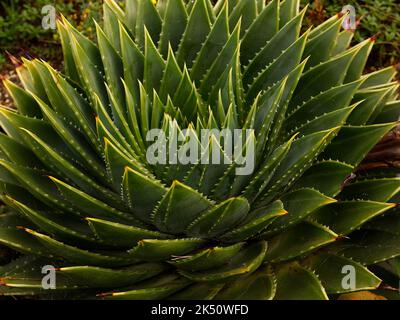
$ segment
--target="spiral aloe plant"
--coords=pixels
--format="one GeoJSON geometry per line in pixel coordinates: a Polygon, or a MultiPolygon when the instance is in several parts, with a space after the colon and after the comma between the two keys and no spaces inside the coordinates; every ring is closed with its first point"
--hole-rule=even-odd
{"type": "MultiPolygon", "coordinates": [[[[123,9],[112,0],[105,0],[104,21],[97,28],[97,43],[88,40],[64,18],[57,23],[65,60],[65,72],[57,72],[47,62],[26,59],[17,70],[24,88],[5,82],[18,110],[1,107],[0,121],[5,133],[0,135],[0,174],[1,198],[6,206],[0,217],[0,243],[20,253],[16,259],[0,267],[0,295],[36,295],[43,298],[162,299],[327,299],[341,293],[380,288],[383,270],[398,280],[400,248],[399,218],[396,205],[400,182],[393,170],[367,171],[355,169],[382,137],[396,126],[400,105],[396,98],[395,69],[391,67],[369,74],[362,74],[374,39],[349,47],[352,32],[340,29],[345,16],[337,15],[316,28],[300,32],[305,9],[299,12],[299,1],[219,0],[214,4],[207,0],[127,0],[123,9]],[[202,129],[248,130],[252,132],[238,151],[245,152],[254,144],[255,167],[251,175],[236,175],[238,164],[176,163],[150,164],[146,156],[150,143],[145,137],[154,128],[184,139],[186,127],[199,142],[202,129]],[[42,267],[55,266],[56,286],[53,291],[42,288],[42,267]],[[354,286],[343,286],[344,266],[355,269],[356,279],[354,286]]],[[[217,138],[211,134],[205,147],[216,146],[222,155],[225,151],[217,138]]]]}

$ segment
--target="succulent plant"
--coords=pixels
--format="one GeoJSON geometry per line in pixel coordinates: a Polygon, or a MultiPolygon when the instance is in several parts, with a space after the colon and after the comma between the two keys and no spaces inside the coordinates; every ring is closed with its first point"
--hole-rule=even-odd
{"type": "MultiPolygon", "coordinates": [[[[1,108],[0,122],[6,134],[0,134],[0,165],[1,199],[7,205],[0,216],[0,243],[20,253],[19,257],[0,268],[0,295],[36,295],[43,298],[162,299],[327,299],[341,293],[377,289],[381,284],[383,270],[395,279],[399,278],[400,235],[398,211],[396,205],[400,182],[393,170],[356,170],[371,149],[395,126],[399,116],[400,104],[396,99],[395,69],[391,67],[369,74],[362,73],[374,39],[348,48],[348,32],[340,29],[345,16],[336,15],[316,28],[300,33],[305,10],[299,11],[299,1],[220,0],[214,5],[208,0],[185,1],[181,0],[127,0],[124,9],[111,0],[104,3],[104,22],[97,26],[97,44],[85,38],[64,17],[57,23],[65,60],[65,73],[56,71],[47,62],[26,59],[18,72],[24,88],[5,82],[18,110],[1,108]],[[146,156],[150,143],[146,138],[151,129],[157,128],[186,141],[186,127],[198,140],[202,129],[248,130],[252,132],[238,150],[243,153],[254,144],[255,169],[251,175],[236,175],[237,163],[225,164],[184,163],[150,164],[146,156]],[[43,266],[54,266],[57,287],[50,291],[42,287],[43,266]],[[343,285],[343,279],[350,268],[357,274],[354,285],[343,285]]],[[[210,135],[206,146],[215,146],[223,156],[225,151],[216,137],[210,135]]]]}

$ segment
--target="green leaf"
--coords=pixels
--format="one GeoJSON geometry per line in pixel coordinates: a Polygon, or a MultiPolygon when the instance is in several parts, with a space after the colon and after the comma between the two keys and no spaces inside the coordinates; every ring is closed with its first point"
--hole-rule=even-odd
{"type": "Polygon", "coordinates": [[[265,241],[261,241],[252,244],[247,247],[242,249],[238,254],[231,259],[227,265],[222,267],[211,270],[200,271],[196,272],[192,272],[180,270],[179,273],[185,277],[191,280],[196,281],[213,281],[229,279],[241,275],[250,274],[257,270],[261,264],[264,258],[267,249],[267,245],[265,241]]]}
{"type": "Polygon", "coordinates": [[[90,98],[92,103],[95,103],[96,99],[96,94],[100,99],[100,100],[104,105],[108,105],[108,100],[104,84],[104,80],[103,68],[100,55],[96,46],[96,52],[93,48],[95,60],[90,56],[90,51],[88,52],[77,37],[75,33],[71,39],[72,46],[74,58],[78,71],[81,81],[84,87],[87,94],[90,98]]]}
{"type": "Polygon", "coordinates": [[[25,205],[6,195],[2,200],[8,205],[14,208],[25,217],[32,222],[42,230],[67,241],[71,241],[75,243],[88,244],[92,244],[96,242],[91,233],[89,228],[85,224],[78,220],[67,216],[61,216],[58,214],[41,212],[28,207],[25,205]]]}
{"type": "Polygon", "coordinates": [[[242,65],[247,65],[249,60],[253,59],[255,54],[256,53],[267,44],[268,41],[278,32],[279,26],[279,5],[278,7],[279,1],[278,0],[274,0],[269,2],[266,8],[265,7],[258,16],[250,26],[247,31],[243,37],[241,45],[241,59],[242,65]],[[259,31],[263,28],[263,32],[259,31]]]}
{"type": "Polygon", "coordinates": [[[301,58],[308,35],[307,31],[289,47],[265,69],[256,77],[254,81],[248,89],[246,97],[246,101],[251,102],[257,95],[261,91],[267,88],[272,85],[276,82],[281,80],[298,66],[301,61],[301,58]]]}
{"type": "Polygon", "coordinates": [[[105,147],[104,154],[108,172],[113,183],[113,186],[116,192],[119,192],[121,189],[124,172],[126,167],[128,167],[132,169],[143,173],[144,174],[149,175],[143,165],[134,158],[129,158],[123,153],[111,142],[105,137],[105,147]]]}
{"type": "Polygon", "coordinates": [[[3,83],[13,100],[20,114],[31,117],[41,118],[42,116],[40,109],[37,103],[31,94],[21,88],[15,84],[8,80],[4,80],[3,83]]]}
{"type": "Polygon", "coordinates": [[[265,235],[273,234],[277,232],[282,231],[302,221],[311,213],[315,210],[319,208],[327,205],[331,203],[336,202],[336,200],[328,197],[315,190],[311,189],[300,189],[291,192],[285,195],[280,199],[283,203],[285,210],[289,213],[272,222],[272,223],[264,234],[265,235]]]}
{"type": "Polygon", "coordinates": [[[353,291],[356,290],[369,290],[376,289],[382,281],[366,268],[358,263],[349,259],[334,254],[326,253],[320,253],[310,257],[310,258],[305,261],[304,265],[313,270],[318,277],[328,294],[335,294],[353,291]],[[345,270],[350,270],[348,269],[344,269],[345,266],[354,268],[355,276],[355,288],[347,289],[343,287],[343,280],[345,275],[347,274],[345,270]]]}
{"type": "Polygon", "coordinates": [[[275,276],[271,270],[267,267],[263,267],[258,270],[254,273],[250,275],[240,277],[236,280],[230,282],[226,284],[222,290],[216,295],[215,299],[218,300],[272,300],[275,294],[276,288],[275,276]]]}
{"type": "Polygon", "coordinates": [[[394,122],[399,120],[400,108],[400,101],[393,101],[386,103],[379,115],[377,115],[377,117],[374,121],[374,123],[385,123],[394,122]]]}
{"type": "Polygon", "coordinates": [[[364,125],[371,119],[373,115],[378,109],[383,101],[384,97],[389,91],[391,89],[384,88],[379,89],[371,90],[361,90],[356,93],[353,98],[354,101],[360,101],[359,105],[354,111],[349,118],[347,122],[351,125],[358,126],[364,125]]]}
{"type": "Polygon", "coordinates": [[[234,29],[240,19],[241,21],[241,36],[246,31],[257,17],[257,5],[256,0],[241,0],[243,1],[238,1],[236,5],[232,11],[229,16],[229,23],[230,29],[234,29]]]}
{"type": "MultiPolygon", "coordinates": [[[[328,28],[309,40],[306,45],[303,55],[303,58],[309,57],[306,67],[306,70],[319,64],[319,63],[327,61],[331,57],[331,53],[336,42],[335,41],[337,37],[340,30],[343,19],[339,19],[338,21],[333,24],[328,28]]],[[[357,80],[357,78],[353,80],[357,80]]]]}
{"type": "Polygon", "coordinates": [[[0,227],[0,243],[5,246],[26,254],[32,254],[36,256],[50,258],[54,257],[47,248],[43,245],[36,239],[26,232],[20,229],[15,229],[8,227],[0,227]]]}
{"type": "Polygon", "coordinates": [[[18,142],[9,136],[5,134],[1,133],[0,136],[0,148],[3,154],[2,158],[10,161],[16,164],[27,167],[42,168],[43,166],[32,151],[22,144],[18,142]]]}
{"type": "Polygon", "coordinates": [[[361,81],[357,81],[352,83],[341,85],[328,90],[314,97],[298,106],[290,105],[288,109],[288,114],[285,120],[284,125],[285,130],[287,131],[300,126],[313,119],[326,113],[332,112],[348,106],[352,100],[355,92],[360,85],[361,81]]]}
{"type": "Polygon", "coordinates": [[[154,179],[151,179],[145,175],[126,166],[124,173],[123,180],[123,195],[125,200],[128,204],[133,214],[138,218],[146,222],[152,222],[151,214],[165,194],[167,190],[161,183],[154,179]]]}
{"type": "MultiPolygon", "coordinates": [[[[120,23],[120,31],[121,53],[123,65],[124,75],[124,80],[131,92],[137,97],[139,96],[139,91],[138,80],[143,80],[144,60],[144,56],[133,40],[128,33],[124,26],[120,23]]],[[[129,113],[129,107],[128,110],[129,113]]]]}
{"type": "Polygon", "coordinates": [[[298,0],[285,0],[280,3],[279,15],[280,14],[279,24],[281,28],[286,25],[289,21],[299,13],[300,1],[298,0]]]}
{"type": "Polygon", "coordinates": [[[85,265],[94,265],[107,267],[111,267],[122,266],[130,264],[130,260],[126,257],[116,255],[118,254],[104,253],[97,253],[88,251],[71,246],[58,241],[48,236],[34,231],[29,229],[23,229],[28,233],[36,239],[55,256],[62,258],[74,263],[85,265]]]}
{"type": "Polygon", "coordinates": [[[154,222],[160,230],[177,234],[184,232],[190,224],[212,205],[212,203],[198,192],[178,181],[174,181],[168,191],[164,196],[154,213],[154,222]]]}
{"type": "Polygon", "coordinates": [[[268,206],[257,209],[250,212],[243,223],[238,227],[227,233],[222,236],[221,239],[226,242],[232,242],[243,241],[255,236],[264,230],[278,217],[286,215],[287,211],[284,209],[283,204],[280,200],[278,200],[268,206]]]}
{"type": "Polygon", "coordinates": [[[289,151],[276,170],[271,180],[267,186],[266,191],[260,198],[260,204],[270,201],[280,189],[286,189],[311,166],[315,158],[325,147],[332,139],[337,132],[339,128],[332,128],[334,129],[319,132],[308,135],[293,142],[289,151]]]}
{"type": "Polygon", "coordinates": [[[349,200],[358,199],[368,200],[382,202],[386,202],[390,200],[393,196],[400,192],[400,178],[386,178],[382,179],[371,179],[358,181],[354,183],[346,185],[342,191],[339,196],[341,199],[345,199],[349,200]]]}
{"type": "Polygon", "coordinates": [[[360,48],[355,48],[349,50],[341,55],[331,59],[310,69],[302,75],[294,93],[291,102],[291,109],[300,104],[319,94],[343,83],[347,69],[348,69],[352,60],[360,48]],[[341,69],[341,72],[336,71],[341,69]]]}
{"type": "Polygon", "coordinates": [[[363,225],[363,229],[370,230],[374,230],[386,233],[390,233],[397,236],[400,235],[400,231],[399,225],[400,227],[400,222],[398,218],[398,210],[399,209],[395,208],[385,214],[370,221],[363,225]]]}
{"type": "Polygon", "coordinates": [[[191,77],[195,82],[200,82],[210,68],[213,63],[227,42],[229,38],[228,11],[227,5],[224,5],[216,20],[201,49],[198,53],[191,69],[191,77]]]}
{"type": "Polygon", "coordinates": [[[183,270],[193,272],[208,270],[223,266],[223,265],[228,263],[243,247],[244,243],[237,243],[231,246],[223,247],[214,247],[206,249],[194,254],[189,256],[177,257],[168,262],[177,268],[183,270]]]}
{"type": "Polygon", "coordinates": [[[89,103],[88,99],[81,95],[79,91],[71,85],[68,81],[58,74],[54,73],[53,76],[57,79],[56,81],[59,89],[62,94],[64,99],[63,104],[65,109],[68,105],[69,111],[65,112],[68,112],[74,117],[75,121],[79,125],[87,140],[91,145],[97,152],[99,155],[101,152],[101,148],[100,148],[96,134],[95,122],[95,118],[92,107],[89,103]]]}
{"type": "Polygon", "coordinates": [[[147,29],[149,35],[154,43],[158,42],[162,26],[161,18],[158,13],[154,5],[151,0],[141,0],[136,2],[135,6],[137,9],[136,19],[135,36],[135,41],[141,48],[145,48],[145,35],[147,29]]]}
{"type": "Polygon", "coordinates": [[[180,42],[186,27],[188,18],[184,3],[182,0],[169,0],[167,2],[165,15],[163,19],[161,32],[159,44],[159,49],[162,55],[167,57],[169,44],[171,46],[172,50],[176,51],[180,42]]]}
{"type": "Polygon", "coordinates": [[[222,288],[225,284],[205,283],[196,283],[191,285],[167,298],[170,300],[212,300],[218,293],[222,288]]]}
{"type": "MultiPolygon", "coordinates": [[[[97,37],[98,41],[99,49],[101,55],[108,87],[115,97],[118,103],[123,106],[125,105],[125,100],[123,94],[123,86],[121,80],[124,74],[123,69],[123,64],[122,60],[120,56],[110,42],[109,38],[107,38],[104,32],[99,25],[96,24],[97,37]]],[[[117,27],[117,33],[112,36],[115,38],[119,41],[119,30],[117,27]]]]}
{"type": "Polygon", "coordinates": [[[203,96],[207,98],[213,86],[215,86],[220,78],[222,76],[233,59],[238,49],[240,40],[240,30],[241,26],[239,22],[235,28],[232,32],[224,47],[219,53],[217,58],[213,62],[210,68],[202,80],[199,90],[203,96]]]}
{"type": "Polygon", "coordinates": [[[69,203],[63,199],[58,191],[54,187],[54,186],[48,178],[44,176],[42,172],[13,164],[3,160],[0,161],[0,165],[4,167],[8,171],[14,175],[22,186],[32,194],[33,196],[51,207],[55,206],[60,209],[63,209],[72,213],[75,211],[69,203]]]}
{"type": "MultiPolygon", "coordinates": [[[[284,50],[285,50],[297,40],[300,32],[302,18],[304,14],[304,10],[302,13],[298,15],[294,18],[284,27],[275,34],[273,35],[272,39],[262,46],[261,50],[257,50],[255,57],[250,60],[248,64],[245,68],[243,75],[243,81],[244,85],[250,85],[258,75],[260,71],[267,67],[267,66],[281,55],[284,50]]],[[[264,34],[264,32],[260,32],[258,28],[258,34],[264,34]]]]}
{"type": "Polygon", "coordinates": [[[328,227],[336,233],[340,235],[346,235],[358,228],[371,219],[382,214],[395,206],[395,204],[367,201],[344,201],[342,202],[334,203],[319,209],[311,215],[311,220],[312,219],[328,227]]]}
{"type": "Polygon", "coordinates": [[[143,264],[138,264],[124,268],[116,269],[112,269],[90,266],[80,266],[64,267],[57,269],[57,276],[59,275],[67,277],[83,285],[93,288],[112,288],[128,286],[153,277],[161,273],[166,269],[165,265],[154,263],[141,263],[143,264]]]}
{"type": "Polygon", "coordinates": [[[352,126],[342,128],[337,136],[326,149],[322,156],[325,159],[331,159],[357,166],[360,162],[367,154],[380,140],[385,134],[396,125],[392,123],[387,124],[363,126],[358,127],[352,126]]]}
{"type": "Polygon", "coordinates": [[[201,239],[189,238],[179,238],[177,239],[170,240],[148,239],[144,239],[138,242],[136,247],[128,251],[129,256],[132,258],[147,261],[161,261],[172,258],[175,256],[182,256],[187,254],[203,246],[205,241],[201,239]]]}
{"type": "Polygon", "coordinates": [[[178,278],[174,275],[166,275],[161,277],[159,281],[154,283],[152,279],[145,281],[141,284],[135,285],[135,289],[127,291],[116,291],[107,293],[99,294],[98,296],[103,299],[110,300],[155,300],[164,299],[178,291],[183,289],[188,286],[191,282],[184,278],[178,278]]]}
{"type": "Polygon", "coordinates": [[[344,243],[342,249],[339,245],[340,253],[347,257],[364,265],[369,265],[374,264],[400,256],[400,239],[398,235],[381,231],[372,231],[355,238],[355,237],[350,241],[344,243]]]}
{"type": "Polygon", "coordinates": [[[300,137],[314,133],[330,129],[334,127],[339,127],[344,125],[349,116],[351,116],[352,112],[360,106],[360,103],[357,103],[349,107],[344,108],[325,114],[314,119],[293,130],[287,134],[287,138],[291,136],[295,133],[299,133],[300,137]]]}
{"type": "Polygon", "coordinates": [[[187,230],[187,234],[195,236],[211,238],[217,237],[236,226],[239,223],[245,218],[249,210],[249,204],[245,198],[231,198],[210,209],[191,223],[187,230]]]}
{"type": "Polygon", "coordinates": [[[62,155],[52,150],[51,147],[35,135],[27,130],[21,129],[23,133],[37,157],[51,169],[51,171],[58,175],[68,177],[68,181],[72,181],[86,192],[92,194],[99,194],[100,198],[115,200],[115,196],[107,189],[101,186],[87,175],[85,174],[70,162],[64,159],[62,155]]]}
{"type": "Polygon", "coordinates": [[[388,83],[393,79],[396,73],[397,72],[395,66],[391,66],[365,75],[362,78],[364,81],[362,85],[361,84],[361,89],[368,88],[381,85],[381,84],[388,83]]]}
{"type": "Polygon", "coordinates": [[[328,196],[334,197],[341,191],[342,185],[345,181],[348,176],[350,176],[353,171],[354,167],[343,163],[331,160],[323,161],[317,163],[308,169],[302,176],[294,185],[293,188],[313,188],[328,196]]]}
{"type": "Polygon", "coordinates": [[[92,217],[114,221],[118,222],[135,221],[134,217],[130,214],[120,211],[93,197],[74,187],[54,177],[49,177],[56,185],[59,191],[68,202],[75,207],[79,208],[81,212],[85,213],[86,216],[92,217]]]}
{"type": "Polygon", "coordinates": [[[125,13],[117,3],[116,1],[112,0],[105,0],[103,5],[103,9],[104,29],[105,34],[112,45],[116,52],[120,53],[121,49],[119,33],[120,32],[119,25],[119,21],[125,21],[125,13]]]}
{"type": "Polygon", "coordinates": [[[340,32],[337,38],[332,52],[332,56],[335,56],[342,53],[348,49],[354,36],[354,32],[350,30],[342,30],[344,31],[340,32]]]}
{"type": "Polygon", "coordinates": [[[374,39],[370,38],[353,47],[355,48],[359,48],[359,50],[355,56],[348,69],[346,74],[345,81],[346,82],[350,82],[354,81],[358,79],[362,76],[364,70],[370,53],[374,44],[374,39]]]}
{"type": "Polygon", "coordinates": [[[187,25],[181,41],[179,47],[177,55],[177,60],[181,68],[185,63],[189,69],[190,68],[198,52],[200,51],[201,45],[205,40],[211,29],[211,23],[207,7],[205,0],[199,0],[194,2],[194,6],[190,13],[187,25]]]}
{"type": "Polygon", "coordinates": [[[90,227],[99,239],[105,243],[114,246],[122,247],[127,248],[131,248],[136,245],[137,242],[144,239],[166,239],[171,238],[171,236],[158,232],[122,224],[104,220],[93,218],[85,218],[89,223],[90,227]]]}
{"type": "Polygon", "coordinates": [[[317,276],[312,272],[302,267],[297,263],[292,263],[279,268],[276,273],[277,283],[276,294],[274,299],[279,300],[328,300],[328,297],[323,286],[317,276]]]}
{"type": "MultiPolygon", "coordinates": [[[[71,43],[70,44],[70,39],[69,34],[67,29],[61,21],[59,21],[61,20],[57,21],[57,28],[61,43],[62,51],[64,59],[64,63],[65,73],[72,81],[79,83],[79,77],[77,68],[74,61],[71,43]]],[[[61,19],[65,20],[65,18],[61,19]]]]}
{"type": "MultiPolygon", "coordinates": [[[[54,129],[73,152],[78,157],[80,162],[85,164],[88,170],[93,175],[99,178],[103,182],[107,180],[105,169],[103,164],[91,148],[79,133],[79,131],[75,130],[63,120],[48,106],[42,101],[37,98],[43,114],[54,129]]],[[[32,133],[27,132],[30,137],[35,136],[34,140],[38,140],[42,141],[42,146],[47,145],[42,140],[38,138],[32,133]]]]}
{"type": "Polygon", "coordinates": [[[288,141],[282,145],[277,148],[261,165],[259,170],[255,176],[251,179],[243,192],[243,196],[247,198],[252,203],[258,196],[262,194],[270,181],[279,165],[288,153],[295,138],[295,136],[288,141]]]}
{"type": "MultiPolygon", "coordinates": [[[[147,92],[152,92],[153,89],[158,90],[160,86],[162,77],[163,76],[163,72],[165,68],[165,62],[158,51],[148,32],[145,27],[145,44],[144,67],[144,86],[147,92]]],[[[149,0],[143,0],[146,1],[151,1],[149,0]]]]}

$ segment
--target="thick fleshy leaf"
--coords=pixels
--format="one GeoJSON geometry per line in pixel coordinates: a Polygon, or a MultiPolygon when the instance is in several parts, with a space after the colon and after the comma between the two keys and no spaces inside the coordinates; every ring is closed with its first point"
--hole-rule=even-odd
{"type": "Polygon", "coordinates": [[[260,203],[266,202],[273,198],[278,190],[286,189],[307,169],[312,165],[312,161],[325,147],[332,139],[337,132],[339,128],[332,128],[334,129],[319,132],[308,135],[293,142],[289,151],[285,158],[280,163],[267,187],[265,192],[260,199],[260,203]]]}
{"type": "Polygon", "coordinates": [[[228,242],[233,242],[246,240],[258,234],[267,228],[276,218],[287,214],[287,211],[283,208],[283,204],[279,199],[273,203],[271,205],[254,210],[250,212],[244,222],[239,226],[231,231],[227,233],[222,236],[222,240],[228,242]]]}
{"type": "Polygon", "coordinates": [[[201,47],[201,45],[204,41],[209,33],[211,29],[211,24],[210,19],[207,8],[206,0],[202,0],[198,1],[195,1],[193,8],[190,13],[187,25],[178,49],[177,60],[181,67],[185,62],[188,67],[191,67],[194,60],[201,47]]]}
{"type": "Polygon", "coordinates": [[[128,251],[130,257],[134,259],[142,260],[147,261],[161,261],[172,258],[178,256],[182,256],[191,252],[199,248],[204,244],[204,240],[200,239],[188,238],[182,238],[180,239],[167,240],[149,239],[145,239],[138,242],[136,247],[128,251]]]}
{"type": "Polygon", "coordinates": [[[223,265],[228,263],[243,247],[244,243],[238,243],[233,245],[225,247],[214,247],[207,249],[201,251],[190,256],[176,257],[168,262],[179,269],[194,272],[208,270],[223,266],[223,265]]]}
{"type": "Polygon", "coordinates": [[[317,163],[308,169],[296,183],[295,182],[294,188],[313,188],[328,196],[332,197],[337,195],[341,190],[342,186],[345,182],[347,177],[349,177],[353,171],[354,167],[337,161],[328,160],[326,161],[322,161],[317,163]]]}
{"type": "Polygon", "coordinates": [[[265,234],[272,234],[277,232],[282,231],[291,226],[302,221],[312,212],[318,208],[322,207],[331,203],[336,202],[336,200],[328,197],[315,190],[311,189],[299,189],[285,195],[281,199],[284,207],[288,214],[277,219],[269,226],[265,234]]]}
{"type": "Polygon", "coordinates": [[[186,28],[187,20],[188,19],[186,9],[182,0],[174,0],[170,1],[167,1],[167,4],[165,14],[163,18],[162,27],[159,44],[159,48],[161,53],[166,57],[168,52],[168,46],[171,45],[172,49],[176,51],[180,42],[185,29],[186,28]]]}
{"type": "Polygon", "coordinates": [[[388,260],[400,256],[400,241],[398,235],[393,235],[395,234],[379,231],[373,231],[362,235],[357,238],[354,238],[348,242],[344,243],[342,248],[339,246],[340,251],[339,252],[345,256],[364,265],[369,265],[388,260]]]}
{"type": "Polygon", "coordinates": [[[140,219],[147,222],[151,222],[151,214],[166,192],[166,188],[159,182],[157,180],[151,179],[145,175],[126,166],[123,178],[123,196],[134,214],[140,219]]]}
{"type": "Polygon", "coordinates": [[[225,284],[221,283],[214,283],[196,283],[185,288],[177,293],[171,296],[167,298],[170,300],[211,300],[215,298],[215,297],[225,284]]]}
{"type": "Polygon", "coordinates": [[[376,289],[382,281],[366,268],[358,263],[349,259],[333,254],[325,253],[321,253],[312,256],[303,263],[316,274],[327,292],[330,294],[336,294],[356,290],[369,290],[376,289]],[[345,286],[342,284],[346,284],[344,277],[348,274],[349,270],[354,270],[355,280],[354,287],[345,286]]]}
{"type": "Polygon", "coordinates": [[[245,218],[249,210],[249,204],[245,198],[231,198],[210,209],[192,223],[188,228],[187,232],[189,235],[213,238],[219,236],[223,233],[233,228],[245,218]]]}
{"type": "Polygon", "coordinates": [[[312,214],[311,219],[312,219],[328,227],[336,233],[341,235],[345,235],[360,227],[363,224],[369,220],[377,216],[394,207],[395,204],[384,203],[368,201],[345,201],[332,204],[323,208],[321,208],[312,214]]]}
{"type": "Polygon", "coordinates": [[[344,81],[345,73],[358,50],[357,47],[356,49],[352,49],[339,56],[329,60],[310,69],[305,73],[302,76],[290,102],[292,106],[299,105],[322,92],[330,89],[335,86],[341,85],[344,81]],[[342,72],[337,72],[337,70],[342,70],[342,72]]]}
{"type": "Polygon", "coordinates": [[[274,0],[269,2],[267,6],[258,16],[251,25],[245,34],[242,40],[241,47],[241,60],[244,65],[247,65],[250,60],[254,58],[254,56],[260,49],[264,47],[271,38],[278,32],[279,26],[279,0],[274,0]],[[264,32],[260,32],[260,28],[264,28],[264,32]]]}
{"type": "Polygon", "coordinates": [[[315,273],[302,267],[296,263],[292,263],[279,268],[276,273],[276,279],[277,285],[275,299],[278,300],[328,300],[328,297],[322,284],[315,273]]]}
{"type": "Polygon", "coordinates": [[[147,239],[167,239],[172,237],[169,235],[158,232],[122,224],[104,220],[93,218],[86,218],[91,228],[97,237],[103,242],[110,245],[127,248],[131,248],[137,244],[140,240],[147,239]]]}
{"type": "Polygon", "coordinates": [[[111,288],[128,286],[155,276],[161,273],[166,269],[165,265],[154,263],[141,263],[143,264],[138,264],[124,268],[118,269],[111,269],[89,266],[82,266],[64,267],[57,269],[57,275],[66,276],[83,285],[93,288],[111,288]]]}
{"type": "Polygon", "coordinates": [[[141,283],[134,286],[131,290],[125,291],[115,291],[107,293],[98,294],[98,297],[108,300],[157,300],[165,298],[186,287],[192,282],[184,278],[179,278],[178,276],[171,274],[173,275],[162,275],[154,280],[152,279],[144,281],[141,283]]]}
{"type": "Polygon", "coordinates": [[[267,245],[265,241],[261,241],[250,245],[247,247],[242,249],[237,255],[232,258],[226,266],[224,266],[210,270],[195,272],[184,271],[182,270],[178,272],[184,276],[191,280],[196,281],[215,281],[219,280],[228,279],[241,275],[250,274],[254,272],[261,264],[264,258],[265,254],[267,250],[267,245]]]}
{"type": "Polygon", "coordinates": [[[271,269],[267,267],[262,267],[254,273],[250,275],[241,277],[225,285],[223,289],[216,295],[215,300],[270,300],[274,297],[276,289],[276,280],[274,275],[271,269]]]}
{"type": "Polygon", "coordinates": [[[102,253],[92,252],[74,247],[61,242],[54,239],[46,235],[39,233],[29,229],[23,229],[31,235],[50,252],[56,257],[61,257],[71,262],[79,264],[88,265],[95,265],[109,267],[129,265],[132,261],[126,256],[116,254],[108,253],[102,253]]]}
{"type": "Polygon", "coordinates": [[[387,202],[395,195],[400,191],[400,179],[398,178],[375,179],[359,181],[345,186],[339,196],[340,198],[349,200],[358,199],[368,200],[382,202],[387,202]]]}
{"type": "Polygon", "coordinates": [[[172,185],[163,198],[154,213],[154,221],[160,230],[175,233],[180,233],[185,231],[188,226],[206,210],[213,204],[198,192],[187,186],[175,180],[172,185]]]}
{"type": "Polygon", "coordinates": [[[280,27],[282,27],[289,21],[298,14],[300,5],[300,1],[298,0],[285,0],[280,3],[280,8],[279,12],[280,16],[279,23],[280,21],[280,27]]]}
{"type": "Polygon", "coordinates": [[[137,9],[135,31],[135,39],[139,46],[143,48],[145,47],[145,33],[147,28],[149,35],[154,43],[157,43],[160,35],[162,22],[160,17],[152,1],[150,0],[143,0],[141,1],[136,1],[133,9],[137,9]]]}
{"type": "Polygon", "coordinates": [[[389,124],[376,125],[353,127],[343,127],[340,131],[338,135],[326,149],[322,156],[325,159],[331,159],[340,161],[355,166],[359,164],[359,163],[378,141],[390,130],[396,125],[389,122],[389,124]],[[346,149],[346,153],[342,151],[346,149]]]}

